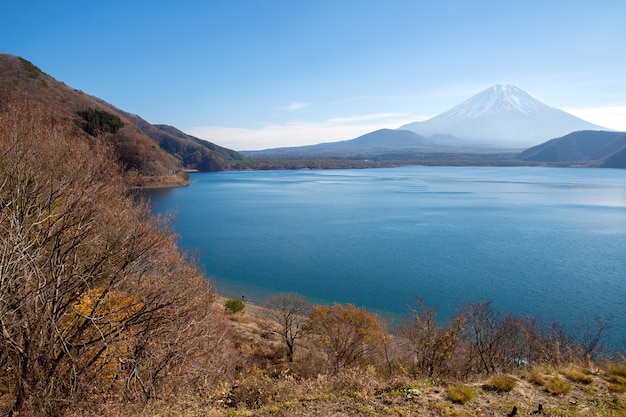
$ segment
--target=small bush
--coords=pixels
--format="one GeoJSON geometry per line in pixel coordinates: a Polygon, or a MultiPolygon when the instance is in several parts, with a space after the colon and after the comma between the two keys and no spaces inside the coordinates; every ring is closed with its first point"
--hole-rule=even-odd
{"type": "Polygon", "coordinates": [[[626,378],[626,363],[614,366],[610,368],[609,373],[611,375],[619,376],[625,378],[626,378]]]}
{"type": "Polygon", "coordinates": [[[89,109],[77,112],[77,113],[84,121],[79,125],[85,132],[94,137],[104,133],[114,133],[124,126],[123,122],[117,115],[100,110],[89,108],[89,109]]]}
{"type": "Polygon", "coordinates": [[[447,395],[449,400],[455,403],[464,404],[469,401],[474,397],[474,393],[472,389],[464,385],[450,385],[447,389],[447,395]]]}
{"type": "Polygon", "coordinates": [[[358,395],[365,398],[374,396],[377,388],[377,384],[372,374],[368,374],[367,370],[355,368],[351,369],[346,369],[330,378],[330,388],[333,393],[343,395],[347,395],[355,399],[357,394],[358,395]]]}
{"type": "Polygon", "coordinates": [[[37,66],[36,66],[31,62],[21,57],[17,57],[21,62],[23,66],[29,74],[31,78],[36,78],[43,73],[42,72],[37,66]]]}
{"type": "Polygon", "coordinates": [[[626,386],[626,378],[616,375],[611,375],[611,374],[605,377],[606,382],[607,381],[613,383],[624,385],[626,386]]]}
{"type": "MultiPolygon", "coordinates": [[[[316,395],[318,391],[313,387],[301,381],[297,381],[291,376],[284,374],[272,376],[266,375],[259,371],[254,371],[238,383],[233,385],[230,389],[222,398],[224,405],[230,408],[239,408],[257,410],[262,408],[276,410],[289,408],[299,399],[304,398],[312,392],[316,395]]],[[[257,415],[248,411],[240,415],[257,415]]],[[[276,415],[285,415],[278,412],[276,415]]]]}
{"type": "Polygon", "coordinates": [[[563,395],[569,393],[570,389],[571,389],[571,385],[561,379],[557,376],[547,379],[545,379],[543,385],[546,390],[550,393],[554,395],[563,395]]]}
{"type": "Polygon", "coordinates": [[[593,382],[593,378],[591,376],[587,375],[580,371],[575,369],[568,369],[562,372],[565,377],[572,382],[577,383],[589,384],[593,382]]]}
{"type": "Polygon", "coordinates": [[[232,314],[241,313],[243,312],[245,308],[245,304],[240,300],[236,299],[228,299],[224,304],[225,309],[227,314],[232,314]]]}
{"type": "Polygon", "coordinates": [[[608,384],[608,389],[613,392],[622,393],[626,392],[626,385],[615,383],[612,383],[608,384]]]}
{"type": "Polygon", "coordinates": [[[543,386],[545,380],[543,376],[539,370],[535,369],[534,369],[529,373],[527,374],[527,378],[532,384],[543,386]]]}
{"type": "Polygon", "coordinates": [[[500,392],[508,392],[512,390],[516,382],[513,378],[502,375],[493,375],[488,382],[483,385],[483,388],[489,390],[500,392]]]}

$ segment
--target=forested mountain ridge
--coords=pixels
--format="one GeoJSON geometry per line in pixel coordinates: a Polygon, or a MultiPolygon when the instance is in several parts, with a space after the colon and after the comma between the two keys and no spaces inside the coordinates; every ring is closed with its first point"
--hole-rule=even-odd
{"type": "Polygon", "coordinates": [[[356,138],[342,141],[321,143],[314,145],[268,149],[256,151],[241,151],[245,156],[252,157],[323,157],[366,157],[388,153],[431,152],[440,148],[422,136],[407,130],[380,129],[360,136],[356,138]]]}
{"type": "Polygon", "coordinates": [[[598,131],[577,131],[530,148],[520,153],[516,159],[527,161],[569,165],[576,164],[593,167],[614,168],[626,168],[626,132],[598,131]]]}
{"type": "Polygon", "coordinates": [[[182,185],[189,182],[184,169],[195,169],[203,171],[215,171],[230,169],[232,162],[243,158],[238,153],[187,135],[173,128],[160,126],[154,126],[137,116],[127,113],[104,101],[72,88],[48,75],[32,63],[22,58],[6,54],[0,54],[0,108],[6,108],[9,104],[17,102],[27,102],[41,107],[57,118],[59,123],[81,128],[79,132],[83,138],[98,137],[112,145],[118,160],[129,175],[126,175],[134,185],[182,185]]]}
{"type": "Polygon", "coordinates": [[[576,132],[562,138],[554,139],[524,151],[516,157],[514,153],[494,154],[482,149],[440,147],[436,144],[440,139],[429,139],[409,131],[382,129],[351,140],[292,148],[284,148],[241,153],[186,134],[172,126],[151,124],[139,116],[124,111],[102,100],[70,87],[46,74],[32,63],[22,58],[0,53],[0,112],[4,112],[11,103],[26,102],[40,107],[56,118],[57,122],[76,130],[77,136],[87,140],[103,140],[114,148],[116,157],[126,172],[125,178],[133,186],[185,185],[190,181],[184,170],[211,171],[251,169],[307,169],[383,167],[420,164],[455,165],[511,165],[539,164],[626,168],[626,149],[606,147],[591,153],[584,151],[594,147],[616,132],[590,131],[576,132]]]}
{"type": "MultiPolygon", "coordinates": [[[[148,205],[134,197],[120,171],[117,150],[104,139],[130,127],[127,119],[100,106],[64,113],[44,102],[23,97],[0,103],[0,387],[0,416],[14,417],[141,416],[174,415],[236,416],[423,415],[504,415],[527,414],[617,417],[626,414],[626,364],[620,351],[612,362],[602,348],[611,318],[582,323],[579,339],[571,336],[562,326],[536,318],[499,313],[485,301],[459,306],[459,315],[445,324],[437,322],[437,312],[418,298],[392,328],[387,320],[354,305],[312,306],[298,294],[279,294],[265,300],[263,307],[217,297],[199,265],[178,249],[170,218],[152,216],[148,205]]],[[[39,81],[51,82],[33,69],[39,81]]]]}
{"type": "Polygon", "coordinates": [[[192,169],[200,171],[216,171],[227,170],[233,168],[233,163],[242,161],[246,158],[238,152],[195,137],[187,134],[172,126],[158,124],[154,125],[149,123],[138,116],[123,112],[125,116],[135,124],[139,129],[158,143],[160,147],[180,161],[185,169],[192,169]]]}

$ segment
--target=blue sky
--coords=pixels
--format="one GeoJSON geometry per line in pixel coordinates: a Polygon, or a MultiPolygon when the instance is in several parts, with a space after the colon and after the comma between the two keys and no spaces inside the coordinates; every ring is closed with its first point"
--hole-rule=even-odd
{"type": "Polygon", "coordinates": [[[220,145],[239,150],[291,146],[349,139],[379,128],[391,128],[435,116],[496,83],[516,84],[545,102],[608,128],[626,131],[626,0],[517,1],[299,0],[241,0],[161,1],[157,0],[57,1],[0,0],[0,52],[23,56],[55,78],[154,123],[167,124],[220,145]]]}

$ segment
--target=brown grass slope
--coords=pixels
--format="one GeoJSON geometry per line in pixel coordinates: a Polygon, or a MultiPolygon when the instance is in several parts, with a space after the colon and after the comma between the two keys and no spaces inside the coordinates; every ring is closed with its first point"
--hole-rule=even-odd
{"type": "MultiPolygon", "coordinates": [[[[84,122],[77,113],[92,109],[119,117],[124,126],[113,132],[103,132],[98,135],[113,145],[117,157],[129,174],[134,173],[139,175],[129,175],[134,185],[182,185],[189,182],[183,168],[211,171],[229,169],[228,159],[238,157],[236,152],[218,152],[212,149],[213,144],[204,144],[198,139],[193,140],[184,134],[174,135],[149,124],[137,116],[133,116],[97,98],[72,88],[48,75],[30,62],[22,58],[6,54],[0,54],[0,107],[5,108],[9,103],[27,101],[42,107],[58,118],[67,122],[69,126],[80,126],[84,122]]],[[[90,137],[86,132],[81,132],[84,137],[90,137]]]]}
{"type": "MultiPolygon", "coordinates": [[[[294,362],[288,362],[280,338],[268,330],[277,324],[267,318],[262,306],[247,304],[243,313],[231,315],[232,335],[240,360],[241,372],[235,380],[223,379],[221,387],[205,397],[181,396],[174,402],[165,399],[146,404],[110,404],[103,409],[109,415],[120,415],[189,417],[194,416],[225,417],[275,416],[328,417],[370,416],[469,417],[523,415],[574,417],[582,416],[615,417],[626,415],[626,365],[614,362],[598,363],[564,363],[557,365],[532,365],[521,367],[510,372],[476,376],[465,380],[430,378],[397,370],[393,375],[384,375],[376,371],[376,366],[346,369],[336,374],[319,373],[315,365],[315,347],[311,340],[303,340],[294,362]]],[[[215,300],[216,307],[222,307],[227,298],[221,297],[215,300]]],[[[94,414],[78,412],[72,416],[89,416],[94,414]]]]}

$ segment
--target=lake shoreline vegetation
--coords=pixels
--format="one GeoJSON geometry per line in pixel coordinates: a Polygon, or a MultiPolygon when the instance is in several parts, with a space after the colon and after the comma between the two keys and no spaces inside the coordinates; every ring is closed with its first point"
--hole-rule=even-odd
{"type": "MultiPolygon", "coordinates": [[[[27,102],[41,106],[54,115],[59,122],[71,127],[77,135],[89,140],[104,140],[112,147],[115,158],[122,166],[127,180],[134,188],[159,188],[189,185],[189,172],[241,171],[252,170],[300,170],[385,168],[405,166],[523,166],[626,168],[626,132],[578,131],[525,150],[501,149],[497,147],[460,145],[432,145],[427,147],[390,147],[384,140],[375,147],[359,147],[362,140],[381,131],[372,132],[355,139],[335,143],[351,142],[352,146],[339,152],[326,150],[311,150],[320,146],[270,149],[259,151],[234,151],[187,134],[171,126],[148,123],[137,115],[126,112],[98,98],[72,88],[50,76],[26,59],[8,54],[0,54],[0,103],[27,102]]],[[[408,133],[401,130],[382,129],[393,144],[393,136],[408,133]]]]}
{"type": "Polygon", "coordinates": [[[495,311],[488,302],[479,301],[459,307],[459,315],[442,324],[437,319],[437,312],[418,297],[400,324],[392,325],[373,313],[352,304],[311,305],[298,294],[277,294],[258,306],[219,297],[194,258],[179,249],[170,218],[152,215],[147,204],[134,196],[110,144],[98,137],[87,140],[39,106],[12,103],[0,111],[0,318],[0,415],[12,416],[193,416],[291,416],[365,415],[476,416],[528,414],[559,416],[617,416],[626,414],[626,360],[623,350],[605,352],[603,344],[611,325],[624,325],[605,318],[592,318],[573,336],[556,323],[544,323],[532,317],[515,317],[495,311]]]}
{"type": "Polygon", "coordinates": [[[545,164],[514,160],[514,153],[495,153],[491,154],[469,153],[460,153],[456,152],[444,153],[419,152],[413,153],[407,152],[402,154],[386,155],[362,155],[350,157],[327,157],[313,158],[303,156],[299,157],[293,156],[288,158],[274,157],[250,157],[233,165],[231,169],[237,171],[254,170],[313,170],[390,168],[408,166],[545,166],[545,164]]]}

